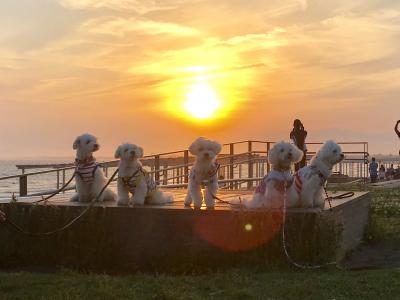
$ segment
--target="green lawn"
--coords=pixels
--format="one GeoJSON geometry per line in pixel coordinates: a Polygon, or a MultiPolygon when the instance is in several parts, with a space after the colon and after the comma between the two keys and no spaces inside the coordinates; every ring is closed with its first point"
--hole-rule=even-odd
{"type": "MultiPolygon", "coordinates": [[[[244,265],[242,268],[199,275],[154,275],[134,274],[127,276],[114,276],[98,274],[87,274],[70,271],[61,271],[54,273],[0,272],[0,299],[113,299],[337,299],[400,299],[400,269],[393,268],[376,270],[352,271],[341,270],[334,268],[313,271],[285,270],[253,270],[244,265]]],[[[399,244],[400,228],[400,190],[372,190],[371,219],[366,234],[365,244],[386,241],[392,241],[399,244]]]]}
{"type": "Polygon", "coordinates": [[[337,299],[400,299],[400,270],[386,270],[364,271],[360,272],[334,270],[306,271],[294,271],[254,273],[248,270],[234,270],[203,275],[192,276],[138,275],[119,277],[105,275],[83,274],[71,272],[62,272],[54,274],[14,273],[0,273],[0,299],[128,299],[337,299]]]}

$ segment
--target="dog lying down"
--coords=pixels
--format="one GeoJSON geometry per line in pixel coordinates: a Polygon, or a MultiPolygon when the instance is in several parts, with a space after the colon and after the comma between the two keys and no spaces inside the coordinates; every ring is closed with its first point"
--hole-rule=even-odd
{"type": "Polygon", "coordinates": [[[158,189],[152,177],[142,168],[142,164],[139,160],[143,155],[143,149],[139,146],[129,143],[120,145],[115,151],[115,158],[120,159],[117,185],[118,193],[118,205],[128,206],[131,201],[133,205],[155,204],[154,205],[158,204],[173,203],[173,198],[172,194],[164,193],[158,189]]]}
{"type": "MultiPolygon", "coordinates": [[[[76,150],[76,157],[75,162],[76,168],[75,173],[75,177],[77,193],[71,199],[71,201],[87,202],[91,202],[98,196],[100,192],[107,183],[107,179],[104,174],[102,169],[95,159],[93,155],[94,152],[99,150],[100,146],[97,141],[97,138],[90,134],[84,134],[77,137],[73,144],[73,149],[76,150]]],[[[106,188],[98,200],[99,202],[106,201],[116,201],[116,195],[110,188],[106,188]]]]}
{"type": "Polygon", "coordinates": [[[344,155],[340,146],[332,140],[328,140],[324,144],[312,159],[310,165],[302,168],[295,174],[294,184],[290,187],[288,195],[289,202],[291,207],[301,207],[308,208],[315,207],[323,209],[325,204],[325,198],[323,194],[323,190],[328,178],[332,173],[333,167],[344,159],[344,155]]]}

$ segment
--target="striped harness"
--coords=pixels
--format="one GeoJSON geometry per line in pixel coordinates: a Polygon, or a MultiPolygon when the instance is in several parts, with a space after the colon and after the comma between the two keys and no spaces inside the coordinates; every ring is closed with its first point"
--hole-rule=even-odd
{"type": "Polygon", "coordinates": [[[75,159],[75,166],[76,164],[75,173],[81,178],[84,183],[91,183],[94,181],[94,177],[96,170],[101,166],[96,162],[95,157],[91,156],[83,160],[75,159]]]}
{"type": "Polygon", "coordinates": [[[193,176],[192,179],[195,180],[197,179],[195,178],[200,178],[201,180],[201,184],[203,187],[204,188],[207,184],[212,183],[214,182],[214,178],[213,178],[218,172],[220,168],[220,164],[216,162],[215,162],[212,169],[211,169],[207,172],[206,173],[196,174],[196,172],[193,172],[193,176]]]}
{"type": "Polygon", "coordinates": [[[281,170],[272,170],[261,180],[260,184],[256,187],[255,192],[256,193],[264,195],[266,191],[267,183],[271,181],[275,182],[275,187],[279,192],[283,193],[285,188],[285,182],[286,184],[286,188],[288,188],[292,185],[293,181],[293,177],[290,172],[289,170],[285,171],[281,170]]]}
{"type": "Polygon", "coordinates": [[[126,177],[119,177],[124,186],[128,189],[130,193],[134,194],[136,190],[137,186],[138,187],[142,180],[145,180],[147,185],[147,196],[148,196],[157,189],[156,183],[154,181],[150,175],[141,167],[139,167],[133,174],[133,175],[126,177]]]}
{"type": "Polygon", "coordinates": [[[295,188],[298,194],[300,194],[302,190],[304,176],[305,176],[306,171],[311,170],[311,175],[315,175],[316,174],[319,176],[320,180],[320,185],[323,186],[324,186],[327,180],[327,177],[324,176],[321,171],[316,168],[316,166],[310,165],[305,167],[304,167],[299,170],[296,172],[294,177],[295,177],[294,181],[295,185],[295,188]]]}

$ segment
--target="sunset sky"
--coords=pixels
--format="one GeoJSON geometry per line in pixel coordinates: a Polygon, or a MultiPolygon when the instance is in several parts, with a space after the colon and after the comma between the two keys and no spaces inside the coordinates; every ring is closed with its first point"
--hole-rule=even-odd
{"type": "Polygon", "coordinates": [[[300,117],[309,133],[308,141],[323,141],[329,139],[340,141],[369,141],[371,153],[397,153],[400,144],[393,130],[396,120],[400,118],[400,1],[396,0],[217,0],[0,0],[0,159],[73,156],[72,143],[76,135],[87,132],[97,135],[101,145],[100,156],[111,156],[118,144],[129,141],[143,146],[146,154],[185,148],[199,135],[225,142],[251,139],[272,140],[288,139],[293,119],[300,117]]]}

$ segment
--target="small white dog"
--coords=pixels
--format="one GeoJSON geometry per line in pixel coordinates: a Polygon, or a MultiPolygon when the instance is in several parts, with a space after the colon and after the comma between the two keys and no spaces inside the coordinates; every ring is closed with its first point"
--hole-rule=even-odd
{"type": "Polygon", "coordinates": [[[283,207],[283,198],[285,190],[285,184],[288,191],[293,182],[293,177],[291,173],[291,165],[300,161],[303,156],[303,152],[294,145],[287,142],[282,141],[275,144],[270,150],[268,154],[268,162],[272,165],[272,169],[262,180],[256,189],[251,200],[244,199],[243,205],[247,208],[279,208],[283,207]]]}
{"type": "Polygon", "coordinates": [[[294,183],[290,189],[289,194],[290,201],[293,206],[302,207],[317,207],[323,209],[325,204],[325,198],[323,195],[323,189],[329,176],[331,175],[334,165],[338,163],[344,159],[344,155],[339,145],[331,140],[324,143],[324,144],[312,159],[310,165],[302,168],[296,173],[294,183]]]}
{"type": "MultiPolygon", "coordinates": [[[[100,166],[96,161],[93,155],[93,152],[98,151],[100,147],[97,141],[97,138],[89,134],[84,134],[77,137],[73,144],[73,149],[76,150],[76,156],[75,163],[76,167],[75,172],[75,177],[77,193],[71,199],[71,201],[90,202],[95,199],[106,184],[107,180],[100,166]]],[[[106,201],[116,201],[116,194],[108,188],[106,188],[98,200],[99,202],[106,201]]]]}
{"type": "Polygon", "coordinates": [[[214,208],[215,204],[215,199],[218,189],[218,173],[219,165],[214,161],[223,147],[217,142],[200,137],[189,146],[189,152],[196,157],[195,163],[191,169],[189,176],[188,188],[188,192],[184,202],[186,207],[190,206],[193,200],[194,208],[199,209],[201,208],[203,197],[202,198],[201,187],[205,186],[204,197],[207,208],[210,209],[214,208]]]}
{"type": "Polygon", "coordinates": [[[129,205],[130,198],[128,194],[132,195],[131,199],[134,205],[155,204],[173,203],[173,198],[171,194],[164,193],[157,189],[157,187],[152,177],[143,169],[139,158],[143,157],[143,149],[139,146],[132,144],[122,144],[116,149],[115,158],[120,159],[119,166],[119,173],[117,185],[118,187],[118,205],[129,205]]]}

